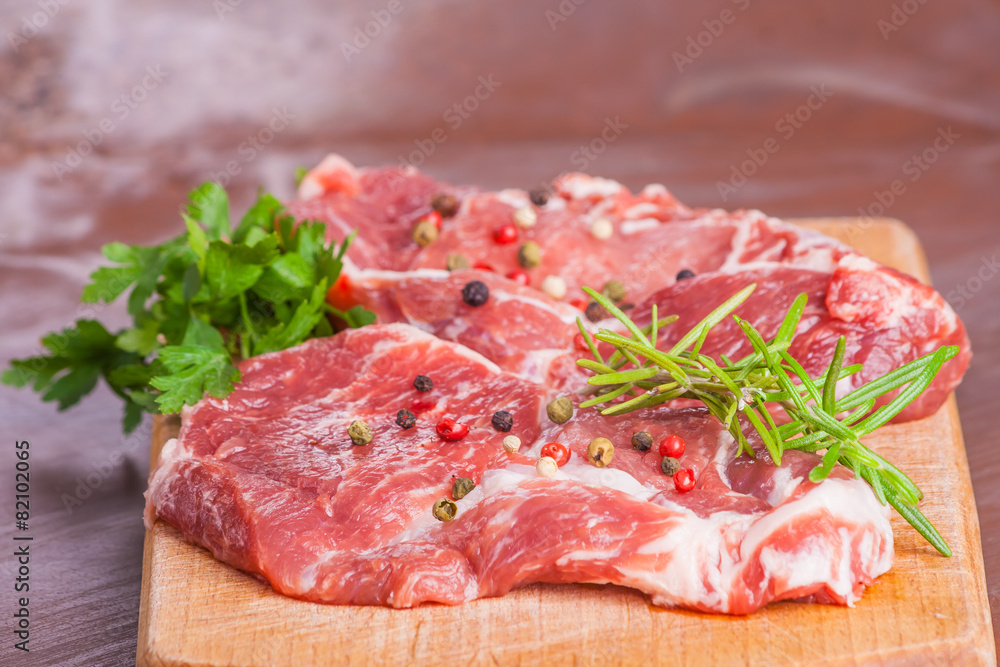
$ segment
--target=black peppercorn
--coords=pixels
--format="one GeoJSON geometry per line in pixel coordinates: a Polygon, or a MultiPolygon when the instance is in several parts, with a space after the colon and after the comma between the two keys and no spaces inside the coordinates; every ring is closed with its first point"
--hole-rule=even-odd
{"type": "Polygon", "coordinates": [[[459,208],[459,201],[453,196],[446,193],[438,193],[431,198],[431,207],[436,211],[444,218],[448,218],[454,216],[457,212],[459,208]]]}
{"type": "Polygon", "coordinates": [[[512,415],[509,412],[500,410],[493,415],[491,423],[494,429],[500,432],[508,432],[512,429],[513,421],[512,415]]]}
{"type": "Polygon", "coordinates": [[[487,285],[481,281],[474,280],[467,283],[462,290],[462,299],[468,305],[474,307],[479,307],[486,303],[489,297],[489,289],[487,285]]]}
{"type": "Polygon", "coordinates": [[[638,451],[644,452],[649,450],[653,444],[653,440],[651,434],[645,431],[641,431],[633,434],[631,440],[632,447],[638,451]]]}
{"type": "Polygon", "coordinates": [[[585,315],[590,322],[598,322],[609,317],[609,313],[605,308],[595,301],[588,304],[585,311],[585,315]]]}
{"type": "Polygon", "coordinates": [[[396,419],[396,424],[405,429],[410,429],[416,424],[416,417],[414,413],[406,409],[402,409],[397,412],[396,419]]]}
{"type": "Polygon", "coordinates": [[[678,281],[680,281],[692,278],[694,278],[696,274],[692,270],[688,269],[683,269],[677,274],[676,279],[678,281]]]}
{"type": "Polygon", "coordinates": [[[430,392],[433,388],[433,382],[430,377],[423,375],[417,375],[412,385],[420,392],[430,392]]]}
{"type": "Polygon", "coordinates": [[[547,202],[549,198],[549,194],[547,190],[539,188],[538,189],[534,189],[529,192],[529,197],[532,203],[537,206],[544,206],[547,202]]]}
{"type": "Polygon", "coordinates": [[[665,475],[672,477],[680,470],[680,465],[678,459],[669,456],[665,456],[661,459],[660,468],[665,475]]]}

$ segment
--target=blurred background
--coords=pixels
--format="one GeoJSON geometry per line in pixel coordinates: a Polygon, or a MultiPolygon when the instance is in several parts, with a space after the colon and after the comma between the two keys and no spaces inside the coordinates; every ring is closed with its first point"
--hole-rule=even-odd
{"type": "MultiPolygon", "coordinates": [[[[0,13],[0,362],[39,353],[39,335],[93,315],[116,327],[125,320],[121,306],[79,306],[79,292],[109,241],[149,244],[177,234],[186,193],[207,178],[228,185],[240,211],[259,187],[291,198],[296,166],[312,166],[328,152],[337,151],[359,165],[412,164],[443,180],[489,187],[533,187],[573,169],[616,179],[633,188],[661,181],[689,206],[761,209],[779,217],[889,216],[913,226],[926,248],[935,283],[969,326],[976,358],[957,395],[977,498],[995,627],[1000,598],[1000,454],[994,423],[1000,388],[1000,225],[1000,4],[983,0],[887,0],[836,2],[602,2],[595,0],[426,1],[390,0],[336,4],[312,0],[283,4],[246,0],[133,0],[4,0],[0,13]]],[[[149,429],[122,438],[118,401],[103,389],[70,412],[59,414],[33,394],[2,387],[0,400],[5,436],[32,441],[34,543],[31,659],[14,655],[17,664],[131,664],[135,657],[149,429]]],[[[0,497],[12,498],[13,456],[1,455],[0,497]]],[[[13,572],[14,560],[4,547],[0,572],[13,572]]],[[[0,533],[7,544],[12,530],[4,520],[0,533]]],[[[14,604],[5,585],[0,604],[14,604]]]]}

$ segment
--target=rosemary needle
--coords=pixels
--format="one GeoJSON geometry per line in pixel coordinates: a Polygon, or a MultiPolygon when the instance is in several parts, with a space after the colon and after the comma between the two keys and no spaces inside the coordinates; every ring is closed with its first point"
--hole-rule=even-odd
{"type": "Polygon", "coordinates": [[[956,346],[946,346],[861,386],[838,399],[835,392],[839,380],[861,371],[861,365],[844,366],[846,338],[840,337],[826,372],[814,379],[788,351],[808,298],[802,293],[791,306],[774,338],[768,342],[752,324],[732,314],[754,291],[757,284],[752,284],[733,295],[679,339],[668,352],[655,348],[662,329],[677,320],[676,316],[658,319],[654,309],[654,324],[641,329],[609,299],[590,287],[583,290],[623,324],[629,336],[603,329],[592,336],[578,319],[578,327],[595,359],[579,359],[578,364],[594,373],[582,393],[597,393],[580,407],[598,406],[601,413],[609,416],[660,405],[676,398],[699,399],[736,439],[740,452],[756,456],[743,431],[743,422],[735,417],[741,412],[759,436],[775,465],[780,465],[783,451],[794,449],[824,454],[808,476],[816,484],[826,479],[839,462],[868,483],[881,503],[890,505],[939,552],[950,557],[951,549],[917,505],[923,493],[904,473],[861,443],[861,438],[890,421],[926,389],[944,364],[959,352],[956,346]],[[731,315],[755,351],[737,362],[723,356],[718,361],[700,352],[710,331],[731,315]],[[597,341],[610,344],[616,351],[605,361],[599,352],[597,341]],[[877,399],[900,388],[898,396],[874,410],[877,399]],[[771,409],[780,409],[787,417],[779,427],[771,409]]]}

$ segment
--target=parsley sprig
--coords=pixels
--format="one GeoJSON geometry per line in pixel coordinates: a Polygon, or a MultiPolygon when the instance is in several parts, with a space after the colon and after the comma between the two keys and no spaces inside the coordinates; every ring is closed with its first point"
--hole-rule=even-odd
{"type": "Polygon", "coordinates": [[[862,443],[861,439],[891,420],[927,388],[943,364],[955,356],[959,348],[949,345],[873,380],[838,399],[836,393],[837,381],[861,371],[862,365],[843,366],[847,340],[841,336],[826,372],[813,379],[788,352],[808,297],[802,293],[793,304],[774,338],[767,342],[751,323],[732,315],[755,351],[737,362],[722,355],[718,361],[700,352],[710,331],[748,298],[757,286],[753,283],[730,298],[679,339],[667,352],[656,348],[659,329],[676,321],[677,317],[659,319],[655,304],[652,309],[652,323],[642,330],[605,296],[588,288],[583,289],[626,327],[629,336],[603,329],[591,337],[578,319],[578,326],[594,358],[578,360],[577,364],[595,373],[584,393],[598,393],[580,405],[586,407],[608,404],[600,412],[606,415],[621,414],[683,398],[700,400],[726,427],[737,441],[738,453],[756,456],[743,430],[745,421],[752,425],[775,465],[780,465],[783,452],[793,450],[825,453],[809,475],[811,482],[825,481],[838,461],[866,481],[882,504],[890,504],[938,551],[948,557],[952,552],[937,530],[917,507],[923,493],[904,473],[862,443]],[[613,345],[615,352],[605,361],[594,339],[613,345]],[[899,389],[899,393],[889,402],[874,410],[877,398],[899,389]],[[776,420],[769,405],[784,411],[786,419],[776,420]]]}
{"type": "Polygon", "coordinates": [[[82,319],[62,331],[50,333],[41,340],[47,354],[13,361],[0,380],[8,385],[33,388],[44,400],[57,402],[60,410],[70,407],[95,388],[101,377],[125,403],[123,427],[127,434],[139,425],[143,413],[173,413],[200,400],[205,393],[221,398],[229,394],[240,377],[236,360],[287,348],[314,337],[331,335],[334,329],[325,314],[332,313],[354,328],[373,322],[374,315],[358,306],[342,313],[325,302],[327,288],[338,279],[351,235],[339,245],[327,242],[325,225],[317,222],[296,222],[273,196],[263,193],[234,227],[231,223],[228,197],[220,185],[208,182],[193,191],[183,216],[187,232],[154,247],[110,243],[101,250],[113,266],[96,269],[81,296],[85,303],[111,303],[128,291],[127,306],[134,325],[113,333],[95,319],[82,319]]]}

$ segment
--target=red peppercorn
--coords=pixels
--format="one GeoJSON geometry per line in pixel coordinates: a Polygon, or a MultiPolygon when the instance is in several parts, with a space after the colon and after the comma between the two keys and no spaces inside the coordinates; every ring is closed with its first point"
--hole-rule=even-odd
{"type": "Polygon", "coordinates": [[[589,352],[590,349],[583,335],[578,333],[574,336],[573,343],[575,349],[585,352],[589,352]]]}
{"type": "Polygon", "coordinates": [[[506,274],[506,277],[524,286],[530,285],[530,276],[526,271],[515,269],[506,274]]]}
{"type": "Polygon", "coordinates": [[[509,244],[515,242],[518,237],[518,232],[516,226],[513,224],[508,223],[496,228],[493,234],[495,242],[499,244],[509,244]]]}
{"type": "Polygon", "coordinates": [[[551,457],[556,462],[557,466],[562,467],[570,458],[570,452],[563,444],[556,442],[549,442],[541,448],[541,457],[551,457]]]}
{"type": "Polygon", "coordinates": [[[486,263],[482,262],[478,262],[473,265],[472,269],[491,272],[495,272],[495,269],[490,265],[486,263]]]}
{"type": "Polygon", "coordinates": [[[573,306],[582,311],[586,310],[588,303],[587,301],[581,298],[569,299],[568,303],[573,306]]]}
{"type": "Polygon", "coordinates": [[[444,418],[437,424],[436,429],[439,436],[444,439],[450,441],[456,441],[465,437],[469,432],[469,426],[462,424],[458,424],[452,419],[448,418],[444,418]]]}
{"type": "Polygon", "coordinates": [[[659,452],[660,456],[667,456],[678,459],[682,456],[685,450],[685,441],[678,436],[671,434],[662,440],[659,445],[659,452]]]}
{"type": "Polygon", "coordinates": [[[680,492],[688,492],[695,488],[696,481],[694,471],[689,468],[682,468],[674,474],[673,479],[676,489],[680,492]]]}
{"type": "Polygon", "coordinates": [[[434,224],[434,225],[439,231],[442,227],[443,220],[441,215],[437,210],[432,210],[431,212],[421,217],[418,223],[424,221],[428,221],[434,224]]]}

